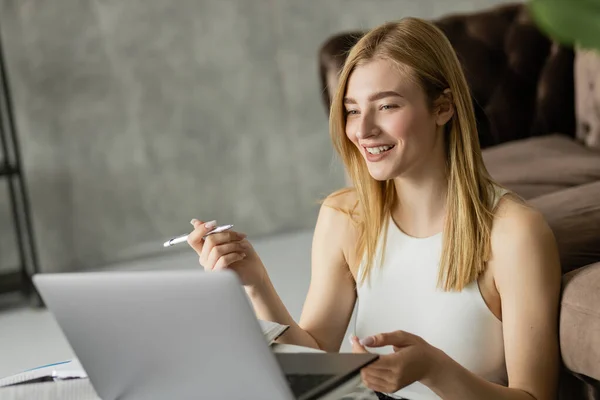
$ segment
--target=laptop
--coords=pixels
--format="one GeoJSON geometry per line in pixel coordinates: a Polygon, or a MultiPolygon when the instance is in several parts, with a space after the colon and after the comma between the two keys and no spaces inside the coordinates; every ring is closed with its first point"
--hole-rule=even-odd
{"type": "Polygon", "coordinates": [[[44,301],[54,316],[87,374],[94,389],[103,400],[226,399],[241,398],[262,400],[267,399],[304,400],[325,398],[341,386],[358,377],[360,369],[375,361],[378,356],[373,354],[328,353],[320,352],[298,353],[276,353],[269,346],[243,288],[235,272],[227,270],[207,273],[201,270],[176,271],[98,272],[39,274],[32,278],[44,301]]]}

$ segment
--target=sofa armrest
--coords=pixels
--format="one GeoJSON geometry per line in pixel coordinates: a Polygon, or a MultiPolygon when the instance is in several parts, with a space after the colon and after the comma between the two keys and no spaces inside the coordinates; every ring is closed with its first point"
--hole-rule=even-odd
{"type": "Polygon", "coordinates": [[[587,376],[596,380],[600,380],[600,262],[575,270],[563,276],[563,289],[561,303],[560,328],[560,339],[561,353],[564,364],[569,370],[575,373],[587,376]]]}

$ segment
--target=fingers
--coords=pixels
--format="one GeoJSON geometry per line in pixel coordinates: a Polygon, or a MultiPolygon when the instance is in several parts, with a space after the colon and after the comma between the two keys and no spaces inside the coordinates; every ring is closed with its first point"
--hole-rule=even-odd
{"type": "Polygon", "coordinates": [[[225,267],[234,262],[240,259],[234,259],[233,254],[237,254],[243,258],[246,256],[245,252],[247,247],[246,247],[244,242],[240,241],[236,241],[234,242],[228,242],[212,247],[209,251],[209,244],[204,245],[209,253],[207,257],[204,265],[213,267],[210,269],[220,269],[225,267]]]}
{"type": "Polygon", "coordinates": [[[241,253],[231,253],[224,256],[220,257],[216,264],[214,265],[213,270],[218,270],[223,269],[228,267],[232,264],[245,258],[247,254],[241,253]]]}
{"type": "Polygon", "coordinates": [[[227,231],[225,232],[217,233],[207,236],[204,240],[207,245],[211,248],[225,243],[236,241],[240,241],[247,237],[245,234],[232,231],[227,231]]]}
{"type": "Polygon", "coordinates": [[[357,337],[353,335],[350,335],[349,339],[352,345],[352,352],[355,353],[368,353],[368,352],[360,343],[357,337]]]}
{"type": "Polygon", "coordinates": [[[202,250],[203,244],[203,237],[209,232],[216,227],[216,221],[210,221],[205,223],[196,219],[193,219],[189,222],[194,226],[194,231],[189,234],[187,241],[190,246],[200,255],[202,250]]]}
{"type": "Polygon", "coordinates": [[[375,335],[367,337],[361,340],[361,343],[363,346],[372,347],[395,346],[397,348],[403,347],[412,344],[412,335],[406,332],[402,331],[395,331],[388,333],[382,333],[375,335]]]}
{"type": "Polygon", "coordinates": [[[232,252],[245,253],[245,251],[250,245],[246,242],[242,242],[245,235],[234,232],[223,232],[208,236],[204,239],[200,255],[201,264],[207,269],[214,269],[215,265],[219,258],[232,252]]]}
{"type": "Polygon", "coordinates": [[[391,339],[389,335],[385,333],[381,333],[376,335],[367,337],[362,340],[363,345],[371,347],[380,347],[390,345],[393,343],[389,343],[391,339]]]}
{"type": "Polygon", "coordinates": [[[372,390],[379,392],[385,393],[394,392],[391,389],[393,385],[385,379],[377,374],[367,370],[363,369],[361,372],[361,378],[365,386],[372,390]]]}
{"type": "Polygon", "coordinates": [[[217,226],[216,221],[205,222],[192,218],[191,223],[194,227],[194,231],[189,234],[187,239],[188,243],[196,252],[199,256],[199,263],[207,269],[213,269],[218,260],[218,256],[222,256],[230,253],[235,250],[229,247],[223,248],[216,252],[212,251],[221,245],[233,242],[239,242],[245,238],[245,234],[230,231],[213,234],[206,236],[217,226]],[[211,259],[211,254],[214,254],[211,259]]]}

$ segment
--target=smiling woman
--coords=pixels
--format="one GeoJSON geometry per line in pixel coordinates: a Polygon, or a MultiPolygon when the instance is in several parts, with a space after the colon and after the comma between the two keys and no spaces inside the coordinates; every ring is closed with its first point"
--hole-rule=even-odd
{"type": "Polygon", "coordinates": [[[357,283],[358,312],[355,333],[364,340],[353,339],[354,351],[373,351],[386,356],[363,372],[364,382],[373,389],[412,399],[467,398],[545,399],[554,396],[557,370],[557,317],[560,271],[555,241],[541,215],[492,180],[483,163],[470,93],[461,67],[449,41],[435,25],[412,17],[383,25],[366,34],[351,50],[341,73],[330,111],[330,133],[352,179],[353,187],[333,194],[324,204],[348,216],[353,225],[353,245],[344,248],[350,270],[357,283]],[[544,356],[534,352],[543,342],[544,356]],[[435,365],[449,368],[441,373],[435,365]]]}

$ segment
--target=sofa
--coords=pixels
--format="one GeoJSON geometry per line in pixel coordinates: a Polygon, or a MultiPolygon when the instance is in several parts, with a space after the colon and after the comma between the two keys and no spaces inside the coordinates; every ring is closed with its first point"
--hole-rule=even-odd
{"type": "MultiPolygon", "coordinates": [[[[581,77],[578,64],[579,50],[555,43],[537,28],[523,2],[498,6],[478,12],[448,15],[433,21],[447,36],[455,49],[464,69],[473,97],[480,141],[486,166],[496,180],[522,197],[544,214],[557,239],[563,272],[563,283],[559,325],[562,362],[559,393],[559,399],[600,399],[600,140],[592,135],[590,127],[600,126],[600,115],[589,115],[591,109],[600,114],[600,102],[591,106],[582,106],[580,98],[589,99],[585,91],[594,90],[595,77],[600,78],[600,69],[581,77]]],[[[318,58],[322,99],[327,114],[338,77],[348,51],[365,32],[341,32],[327,39],[319,49],[318,58]]]]}

